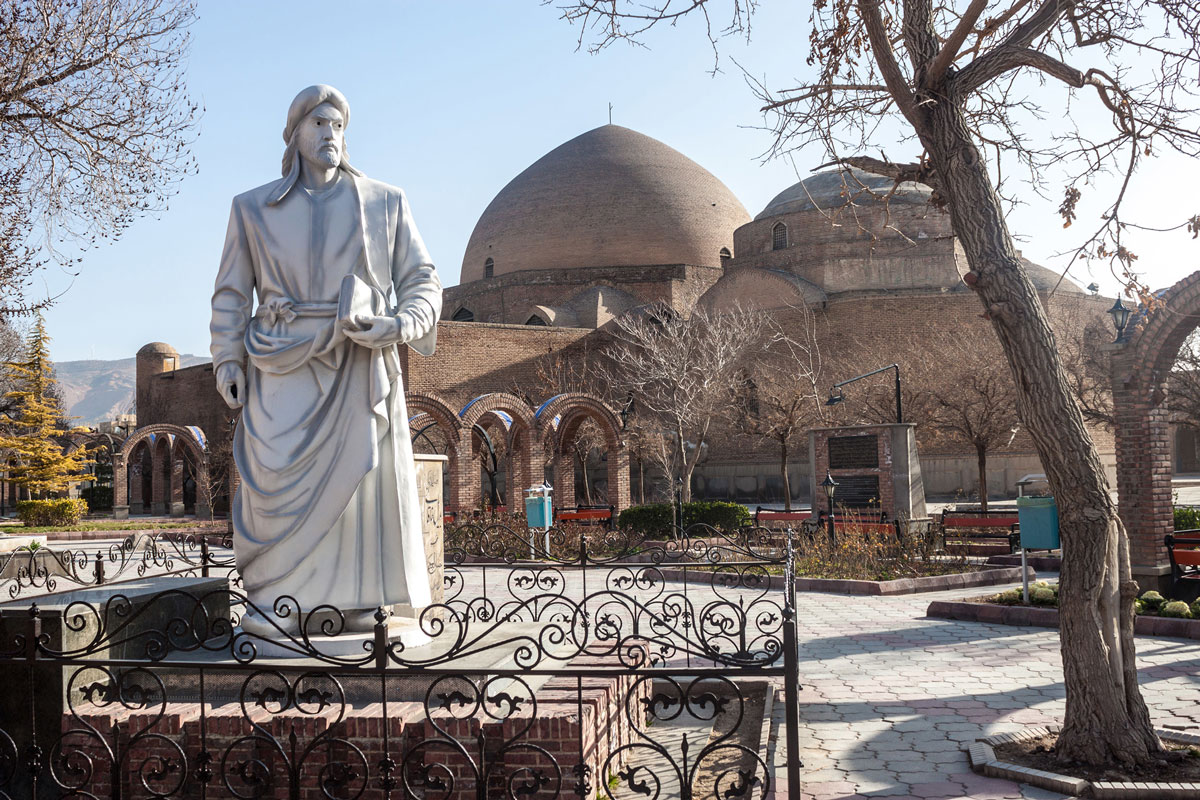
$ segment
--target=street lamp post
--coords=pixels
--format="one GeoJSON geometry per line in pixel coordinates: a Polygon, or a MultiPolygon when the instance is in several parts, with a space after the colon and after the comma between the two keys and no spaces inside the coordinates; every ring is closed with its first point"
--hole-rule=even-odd
{"type": "Polygon", "coordinates": [[[1128,340],[1124,333],[1131,313],[1131,309],[1125,307],[1119,295],[1112,308],[1109,309],[1107,313],[1112,317],[1117,334],[1115,343],[1121,343],[1128,340]]]}
{"type": "Polygon", "coordinates": [[[865,378],[870,377],[888,370],[895,370],[894,384],[896,411],[896,424],[903,423],[900,370],[898,364],[889,365],[835,384],[831,389],[830,398],[826,401],[826,405],[831,406],[841,402],[845,399],[844,393],[839,391],[835,395],[833,390],[837,390],[846,385],[865,378]]]}
{"type": "Polygon", "coordinates": [[[829,471],[827,471],[827,475],[820,485],[826,495],[828,504],[828,515],[827,519],[829,543],[832,548],[836,543],[836,537],[834,517],[834,496],[836,488],[839,484],[833,479],[829,471]]]}

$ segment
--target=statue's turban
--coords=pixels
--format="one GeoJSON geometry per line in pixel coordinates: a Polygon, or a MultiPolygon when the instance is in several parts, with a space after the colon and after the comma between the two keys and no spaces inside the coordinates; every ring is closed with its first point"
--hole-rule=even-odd
{"type": "Polygon", "coordinates": [[[325,103],[331,104],[341,112],[344,118],[344,126],[348,127],[350,115],[348,102],[343,94],[333,86],[318,84],[306,88],[299,93],[292,102],[288,110],[286,126],[283,132],[284,143],[290,143],[295,130],[302,120],[317,107],[325,103]]]}

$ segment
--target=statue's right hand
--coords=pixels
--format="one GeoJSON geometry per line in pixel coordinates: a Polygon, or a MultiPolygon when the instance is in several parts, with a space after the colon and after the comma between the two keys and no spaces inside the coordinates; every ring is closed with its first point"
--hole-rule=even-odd
{"type": "Polygon", "coordinates": [[[227,361],[218,366],[215,374],[218,390],[229,408],[237,410],[242,407],[245,396],[245,376],[240,364],[232,361],[227,361]]]}

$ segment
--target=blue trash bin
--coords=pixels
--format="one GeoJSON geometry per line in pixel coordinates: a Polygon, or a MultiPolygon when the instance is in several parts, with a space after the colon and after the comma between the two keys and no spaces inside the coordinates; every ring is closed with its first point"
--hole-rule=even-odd
{"type": "Polygon", "coordinates": [[[535,495],[525,497],[525,506],[528,528],[547,528],[553,526],[552,498],[548,495],[535,495]]]}
{"type": "Polygon", "coordinates": [[[1051,550],[1060,548],[1058,513],[1055,499],[1051,497],[1017,497],[1017,501],[1020,530],[1020,544],[1023,549],[1051,550]]]}

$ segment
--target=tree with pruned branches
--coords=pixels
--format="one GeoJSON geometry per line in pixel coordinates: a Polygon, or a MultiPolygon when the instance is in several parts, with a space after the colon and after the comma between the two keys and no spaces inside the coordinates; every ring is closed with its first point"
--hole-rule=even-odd
{"type": "Polygon", "coordinates": [[[50,299],[30,297],[32,276],[50,260],[68,264],[63,244],[86,247],[118,237],[137,217],[163,210],[178,181],[196,167],[188,151],[199,106],[187,97],[184,76],[194,6],[186,0],[11,0],[0,7],[0,195],[0,313],[25,312],[46,306],[50,299]]]}
{"type": "MultiPolygon", "coordinates": [[[[1191,0],[1080,1],[1076,0],[816,0],[812,6],[808,61],[815,71],[812,79],[779,93],[757,86],[775,134],[773,153],[820,146],[829,162],[932,186],[934,203],[946,210],[969,268],[963,279],[977,294],[1014,377],[1018,413],[1035,446],[1058,504],[1063,554],[1059,616],[1067,703],[1056,751],[1059,758],[1096,764],[1146,764],[1163,752],[1137,684],[1132,605],[1138,588],[1130,568],[1128,537],[1116,513],[1100,460],[1068,382],[1047,314],[1019,258],[1006,222],[1007,176],[1024,173],[1035,190],[1050,193],[1048,180],[1060,177],[1058,210],[1066,224],[1074,223],[1082,194],[1099,171],[1112,170],[1118,177],[1116,192],[1097,226],[1085,234],[1076,257],[1107,260],[1122,279],[1135,285],[1134,258],[1123,237],[1133,224],[1125,206],[1129,186],[1144,160],[1163,150],[1200,156],[1195,98],[1200,84],[1200,7],[1191,0]],[[1074,107],[1097,110],[1108,122],[1075,121],[1074,107]]],[[[604,0],[573,0],[562,11],[598,47],[640,36],[655,25],[695,13],[708,19],[720,5],[731,20],[724,33],[745,32],[757,0],[604,0]]],[[[1178,224],[1200,229],[1200,216],[1178,224]]]]}

